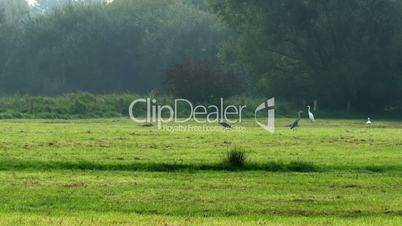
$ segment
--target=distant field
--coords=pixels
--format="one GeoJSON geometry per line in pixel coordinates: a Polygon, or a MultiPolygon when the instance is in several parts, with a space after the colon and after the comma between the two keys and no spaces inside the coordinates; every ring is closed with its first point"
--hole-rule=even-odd
{"type": "Polygon", "coordinates": [[[292,119],[277,119],[277,133],[270,134],[255,125],[253,119],[238,125],[246,128],[242,131],[218,129],[213,132],[175,132],[161,131],[154,127],[143,127],[125,119],[71,120],[0,120],[0,225],[30,224],[75,225],[133,224],[182,225],[232,225],[275,224],[402,225],[402,122],[374,120],[373,128],[367,128],[364,120],[319,120],[314,123],[304,120],[298,130],[293,131],[285,127],[292,119]],[[248,164],[242,169],[227,169],[222,163],[223,155],[234,147],[242,147],[248,154],[248,164]]]}

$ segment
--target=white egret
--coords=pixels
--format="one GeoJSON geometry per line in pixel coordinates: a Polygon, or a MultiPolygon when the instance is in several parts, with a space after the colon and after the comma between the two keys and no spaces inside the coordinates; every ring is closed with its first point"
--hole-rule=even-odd
{"type": "Polygon", "coordinates": [[[315,121],[314,115],[313,114],[310,110],[310,106],[307,106],[308,110],[308,114],[309,118],[311,121],[315,121]]]}
{"type": "Polygon", "coordinates": [[[366,123],[367,127],[368,125],[370,128],[372,123],[370,118],[368,118],[366,123]]]}

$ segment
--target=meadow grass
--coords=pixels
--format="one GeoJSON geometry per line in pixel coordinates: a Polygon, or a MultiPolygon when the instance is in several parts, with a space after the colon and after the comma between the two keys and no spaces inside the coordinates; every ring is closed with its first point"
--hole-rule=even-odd
{"type": "Polygon", "coordinates": [[[143,127],[123,118],[113,119],[79,120],[0,120],[0,225],[26,224],[31,225],[133,225],[238,225],[270,224],[275,225],[309,224],[326,225],[402,225],[402,123],[395,121],[374,121],[372,128],[367,128],[363,120],[319,120],[314,123],[303,120],[300,129],[293,131],[286,127],[293,120],[284,118],[277,120],[277,131],[271,134],[260,128],[250,119],[237,125],[243,130],[229,130],[218,127],[213,131],[169,131],[159,130],[155,127],[143,127]],[[223,160],[228,152],[234,149],[240,149],[246,153],[248,159],[242,167],[229,167],[223,160]]]}

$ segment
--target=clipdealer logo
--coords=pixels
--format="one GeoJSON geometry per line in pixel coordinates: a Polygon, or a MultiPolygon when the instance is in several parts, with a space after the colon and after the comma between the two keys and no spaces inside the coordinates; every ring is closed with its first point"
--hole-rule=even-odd
{"type": "MultiPolygon", "coordinates": [[[[223,97],[220,100],[220,105],[193,105],[188,99],[174,99],[174,106],[168,105],[159,105],[156,99],[152,98],[141,98],[133,101],[129,107],[129,115],[132,120],[137,123],[156,123],[159,130],[165,123],[185,123],[191,121],[201,124],[212,123],[220,123],[225,122],[233,124],[242,122],[243,112],[247,107],[247,105],[231,105],[225,106],[223,97]],[[134,115],[134,110],[142,104],[142,109],[146,108],[146,116],[141,118],[134,115]],[[188,115],[179,117],[180,107],[184,107],[186,111],[181,112],[189,112],[188,115]]],[[[255,122],[262,128],[269,132],[274,133],[275,129],[275,98],[271,98],[258,106],[255,110],[255,122]],[[257,116],[258,112],[266,112],[266,122],[260,122],[257,116]]]]}

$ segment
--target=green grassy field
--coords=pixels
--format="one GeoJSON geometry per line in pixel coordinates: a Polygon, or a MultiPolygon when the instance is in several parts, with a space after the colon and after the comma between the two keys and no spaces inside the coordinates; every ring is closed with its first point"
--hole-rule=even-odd
{"type": "Polygon", "coordinates": [[[262,224],[287,225],[291,224],[346,225],[402,225],[402,122],[388,121],[374,121],[373,128],[366,128],[364,120],[319,120],[314,123],[303,120],[300,130],[292,131],[285,127],[292,119],[278,119],[276,133],[270,134],[258,127],[251,120],[238,125],[246,128],[242,131],[218,129],[212,132],[189,131],[173,132],[159,130],[154,127],[142,127],[126,119],[106,119],[102,120],[21,120],[0,121],[0,225],[26,224],[31,225],[133,225],[249,225],[262,224]],[[241,169],[226,168],[222,163],[225,153],[235,147],[240,147],[248,153],[247,165],[241,169]]]}

